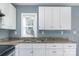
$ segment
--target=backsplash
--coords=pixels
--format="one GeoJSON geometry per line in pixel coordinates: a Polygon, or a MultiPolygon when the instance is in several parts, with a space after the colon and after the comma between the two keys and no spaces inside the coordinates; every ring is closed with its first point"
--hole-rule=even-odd
{"type": "Polygon", "coordinates": [[[9,37],[9,31],[7,30],[0,30],[0,39],[4,39],[9,37]]]}
{"type": "Polygon", "coordinates": [[[50,30],[52,31],[48,30],[41,30],[43,31],[39,31],[39,36],[48,36],[52,37],[50,36],[54,37],[58,37],[69,36],[71,31],[67,31],[57,30],[50,30]]]}

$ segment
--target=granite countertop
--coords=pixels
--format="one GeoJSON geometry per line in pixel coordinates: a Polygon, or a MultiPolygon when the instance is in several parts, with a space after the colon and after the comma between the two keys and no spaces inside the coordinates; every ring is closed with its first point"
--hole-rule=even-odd
{"type": "Polygon", "coordinates": [[[74,41],[67,39],[69,38],[57,37],[36,37],[38,38],[34,37],[36,38],[32,37],[34,38],[30,37],[32,38],[8,38],[10,39],[0,41],[0,45],[6,45],[4,44],[15,45],[21,43],[76,43],[74,41]]]}

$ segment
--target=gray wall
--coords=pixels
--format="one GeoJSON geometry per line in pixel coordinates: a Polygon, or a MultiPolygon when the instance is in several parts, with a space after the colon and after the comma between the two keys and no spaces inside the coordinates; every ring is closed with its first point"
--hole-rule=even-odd
{"type": "Polygon", "coordinates": [[[8,30],[0,30],[0,39],[4,39],[9,37],[9,34],[8,36],[9,32],[8,30]]]}
{"type": "Polygon", "coordinates": [[[71,34],[71,37],[74,38],[72,39],[76,41],[77,45],[77,54],[79,57],[79,7],[72,7],[72,30],[76,30],[77,32],[77,34],[75,35],[71,34]]]}

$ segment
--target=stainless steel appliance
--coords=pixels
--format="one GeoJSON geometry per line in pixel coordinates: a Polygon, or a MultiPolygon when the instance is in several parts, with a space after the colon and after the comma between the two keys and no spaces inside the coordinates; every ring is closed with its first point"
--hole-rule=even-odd
{"type": "Polygon", "coordinates": [[[15,46],[13,45],[0,45],[0,56],[14,56],[15,52],[15,46]]]}

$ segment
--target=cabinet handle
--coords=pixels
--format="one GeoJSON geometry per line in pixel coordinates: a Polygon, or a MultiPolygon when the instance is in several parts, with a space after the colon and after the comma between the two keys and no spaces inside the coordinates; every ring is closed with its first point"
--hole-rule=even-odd
{"type": "Polygon", "coordinates": [[[69,46],[67,47],[71,47],[73,46],[69,46]]]}
{"type": "Polygon", "coordinates": [[[33,53],[33,51],[30,52],[33,53]]]}
{"type": "Polygon", "coordinates": [[[55,45],[51,47],[57,47],[55,45]]]}
{"type": "Polygon", "coordinates": [[[56,53],[56,51],[52,51],[52,53],[56,53]]]}

